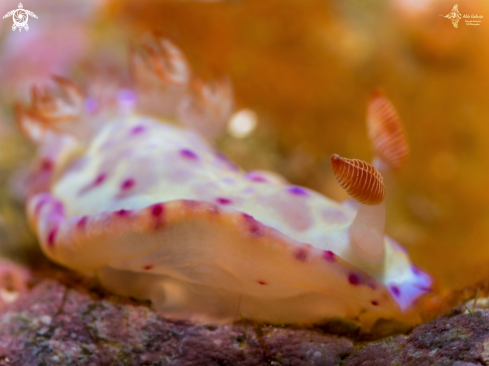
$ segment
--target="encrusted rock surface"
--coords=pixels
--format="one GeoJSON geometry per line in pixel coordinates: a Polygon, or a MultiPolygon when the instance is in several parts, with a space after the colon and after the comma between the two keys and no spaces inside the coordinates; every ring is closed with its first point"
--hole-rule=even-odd
{"type": "Polygon", "coordinates": [[[464,366],[489,364],[489,314],[481,310],[463,313],[456,310],[416,329],[406,336],[401,335],[370,342],[356,342],[347,338],[326,334],[316,329],[299,329],[265,326],[243,322],[224,326],[195,325],[185,322],[168,320],[154,313],[145,304],[110,295],[93,286],[90,281],[73,283],[53,278],[41,280],[30,290],[13,303],[0,309],[0,365],[217,365],[307,365],[312,366],[346,365],[378,366],[389,365],[445,365],[464,366]]]}

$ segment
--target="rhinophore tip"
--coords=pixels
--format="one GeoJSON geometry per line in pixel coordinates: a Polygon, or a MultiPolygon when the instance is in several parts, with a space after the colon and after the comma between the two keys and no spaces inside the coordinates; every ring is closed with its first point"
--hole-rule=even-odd
{"type": "Polygon", "coordinates": [[[369,137],[371,141],[375,155],[377,156],[393,168],[400,168],[406,160],[409,152],[408,142],[401,122],[395,109],[389,100],[379,91],[374,91],[369,102],[367,112],[367,125],[369,137]]]}
{"type": "Polygon", "coordinates": [[[377,205],[383,201],[385,194],[383,179],[379,172],[371,165],[361,160],[343,158],[336,154],[333,154],[330,159],[332,169],[339,183],[347,192],[351,196],[359,202],[366,205],[377,205]]]}

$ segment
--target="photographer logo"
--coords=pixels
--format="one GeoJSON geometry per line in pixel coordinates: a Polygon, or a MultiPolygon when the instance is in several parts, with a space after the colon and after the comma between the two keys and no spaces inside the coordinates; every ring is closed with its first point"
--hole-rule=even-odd
{"type": "Polygon", "coordinates": [[[3,18],[4,19],[8,17],[12,16],[13,20],[13,24],[12,29],[14,31],[18,28],[20,33],[23,27],[27,32],[29,30],[28,21],[29,15],[35,18],[38,18],[34,13],[25,9],[23,9],[23,5],[19,2],[18,8],[7,13],[3,18]]]}
{"type": "Polygon", "coordinates": [[[459,11],[458,8],[458,4],[457,4],[452,8],[451,12],[445,15],[440,14],[440,16],[442,16],[450,20],[455,28],[458,28],[458,24],[460,20],[460,19],[464,18],[465,22],[466,25],[477,26],[481,24],[481,20],[483,17],[482,15],[472,14],[471,15],[467,14],[462,15],[459,11]]]}

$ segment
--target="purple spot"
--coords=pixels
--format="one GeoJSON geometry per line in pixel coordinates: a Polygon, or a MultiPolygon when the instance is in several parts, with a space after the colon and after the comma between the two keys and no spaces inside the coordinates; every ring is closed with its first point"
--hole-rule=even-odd
{"type": "Polygon", "coordinates": [[[151,265],[147,265],[142,268],[145,270],[149,270],[153,268],[155,266],[151,265]]]}
{"type": "Polygon", "coordinates": [[[373,306],[378,306],[379,304],[379,302],[375,300],[372,300],[371,303],[373,306]]]}
{"type": "Polygon", "coordinates": [[[93,186],[97,186],[101,184],[105,181],[106,177],[106,174],[102,173],[104,174],[101,174],[97,177],[93,183],[93,186]]]}
{"type": "Polygon", "coordinates": [[[350,273],[348,277],[348,280],[350,284],[356,286],[362,283],[362,279],[360,275],[354,273],[350,273]]]}
{"type": "Polygon", "coordinates": [[[298,261],[305,262],[307,259],[307,252],[305,249],[299,248],[294,252],[294,256],[298,261]]]}
{"type": "Polygon", "coordinates": [[[244,213],[242,215],[245,220],[247,221],[248,231],[254,236],[260,236],[261,234],[260,226],[258,221],[253,218],[254,217],[248,214],[244,213]]]}
{"type": "Polygon", "coordinates": [[[156,204],[152,206],[151,207],[151,214],[153,218],[153,220],[152,225],[155,230],[162,228],[164,224],[164,208],[163,204],[156,204]]]}
{"type": "Polygon", "coordinates": [[[261,280],[257,280],[256,282],[261,285],[267,285],[267,283],[266,282],[261,280]]]}
{"type": "Polygon", "coordinates": [[[401,295],[401,291],[400,291],[399,287],[395,286],[390,286],[390,290],[393,294],[394,296],[399,297],[401,295]]]}
{"type": "Polygon", "coordinates": [[[290,187],[286,190],[290,193],[294,195],[301,196],[306,196],[308,195],[307,191],[304,188],[296,186],[292,186],[294,187],[290,187]]]}
{"type": "Polygon", "coordinates": [[[424,292],[431,292],[432,290],[432,288],[431,287],[427,287],[414,284],[416,285],[413,286],[424,292]]]}
{"type": "Polygon", "coordinates": [[[88,220],[88,217],[86,216],[84,216],[78,220],[77,225],[78,228],[83,229],[85,228],[88,220]]]}
{"type": "Polygon", "coordinates": [[[145,131],[146,128],[144,126],[138,125],[140,126],[137,126],[131,129],[130,133],[132,134],[130,135],[135,135],[140,133],[144,131],[145,131]]]}
{"type": "Polygon", "coordinates": [[[106,174],[104,173],[103,173],[96,177],[96,178],[93,182],[81,189],[79,193],[80,195],[85,193],[91,189],[100,185],[104,182],[106,178],[106,174]]]}
{"type": "Polygon", "coordinates": [[[120,217],[127,217],[129,215],[130,211],[130,210],[121,209],[121,210],[116,211],[115,214],[120,217]]]}
{"type": "Polygon", "coordinates": [[[96,99],[93,97],[89,97],[85,99],[85,108],[88,113],[92,114],[96,112],[98,108],[98,104],[96,99]]]}
{"type": "Polygon", "coordinates": [[[219,204],[226,205],[231,204],[232,202],[231,200],[226,198],[221,197],[217,197],[219,198],[216,198],[216,200],[219,204]]]}
{"type": "Polygon", "coordinates": [[[121,185],[121,189],[123,190],[127,190],[131,188],[135,185],[135,183],[134,179],[128,178],[130,179],[126,179],[121,185]]]}
{"type": "Polygon", "coordinates": [[[58,201],[55,201],[52,207],[52,212],[55,216],[59,216],[63,217],[64,215],[64,207],[62,203],[58,201]]]}
{"type": "Polygon", "coordinates": [[[40,213],[40,211],[44,205],[48,202],[49,202],[49,198],[47,197],[43,197],[36,205],[34,211],[34,212],[36,216],[40,213]]]}
{"type": "Polygon", "coordinates": [[[191,150],[187,149],[182,149],[181,151],[180,149],[180,154],[184,157],[191,160],[195,160],[198,159],[198,155],[191,150]]]}
{"type": "Polygon", "coordinates": [[[216,152],[216,157],[220,160],[227,162],[229,162],[228,158],[222,153],[220,152],[216,152]]]}
{"type": "Polygon", "coordinates": [[[326,251],[323,252],[323,258],[327,261],[332,263],[336,262],[336,258],[335,254],[331,251],[326,250],[326,251]]]}
{"type": "Polygon", "coordinates": [[[53,247],[55,243],[56,236],[58,231],[58,227],[53,227],[55,228],[52,228],[48,235],[47,242],[48,240],[48,245],[51,247],[53,247]]]}
{"type": "Polygon", "coordinates": [[[242,215],[245,219],[250,220],[255,220],[253,216],[249,215],[250,214],[243,213],[242,215]]]}
{"type": "Polygon", "coordinates": [[[267,180],[262,176],[254,173],[250,173],[246,175],[246,179],[247,179],[254,182],[263,183],[267,183],[267,180]]]}
{"type": "Polygon", "coordinates": [[[43,158],[41,162],[41,170],[46,171],[50,171],[52,170],[54,165],[52,161],[49,159],[47,158],[43,158]]]}
{"type": "Polygon", "coordinates": [[[133,106],[136,101],[136,94],[133,90],[129,89],[121,89],[117,94],[117,100],[120,105],[125,106],[133,106]]]}
{"type": "Polygon", "coordinates": [[[161,204],[157,204],[152,206],[152,210],[151,211],[153,216],[155,217],[159,217],[163,212],[163,206],[161,204]]]}
{"type": "Polygon", "coordinates": [[[420,269],[416,266],[412,264],[411,267],[412,272],[417,276],[418,276],[422,273],[420,269]]]}

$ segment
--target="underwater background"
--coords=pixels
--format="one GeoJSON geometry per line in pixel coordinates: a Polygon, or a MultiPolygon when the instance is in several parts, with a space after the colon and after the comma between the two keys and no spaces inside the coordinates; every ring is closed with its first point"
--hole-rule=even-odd
{"type": "MultiPolygon", "coordinates": [[[[434,276],[441,291],[462,287],[489,277],[489,3],[485,1],[457,1],[460,13],[483,15],[480,26],[468,26],[462,18],[457,29],[444,16],[453,8],[454,2],[443,0],[265,0],[193,1],[189,0],[103,1],[32,0],[22,4],[37,15],[38,19],[29,18],[29,31],[12,32],[12,19],[0,19],[0,254],[19,260],[31,260],[41,255],[34,238],[28,231],[22,201],[22,184],[33,149],[17,130],[13,115],[14,101],[27,98],[31,83],[45,84],[52,73],[69,77],[87,91],[95,77],[117,80],[123,88],[131,86],[127,55],[131,45],[153,32],[169,38],[183,49],[196,73],[208,79],[225,74],[233,84],[237,109],[250,109],[256,114],[256,127],[244,136],[226,132],[217,140],[218,148],[244,169],[267,169],[281,173],[292,183],[306,186],[340,201],[347,198],[331,172],[329,158],[331,154],[371,161],[373,155],[365,124],[366,107],[371,91],[380,87],[398,110],[410,144],[410,156],[406,165],[389,179],[394,182],[388,196],[387,233],[407,249],[413,261],[434,276]]],[[[17,1],[3,1],[0,6],[1,15],[17,7],[17,1]]]]}

